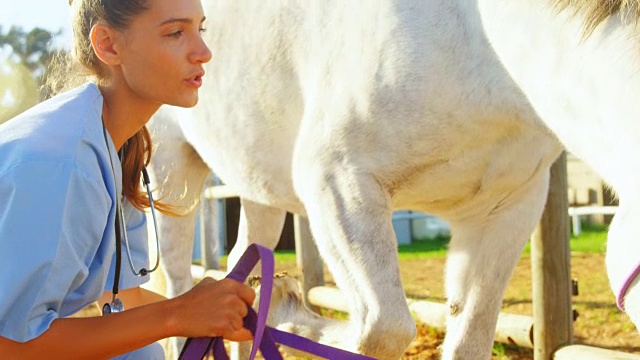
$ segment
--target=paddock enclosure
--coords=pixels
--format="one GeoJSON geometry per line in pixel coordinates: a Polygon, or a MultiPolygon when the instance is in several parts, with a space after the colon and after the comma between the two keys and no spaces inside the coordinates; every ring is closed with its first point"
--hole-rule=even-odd
{"type": "MultiPolygon", "coordinates": [[[[535,229],[533,259],[542,273],[568,274],[567,242],[543,240],[568,236],[566,176],[548,170],[565,148],[587,163],[616,191],[621,203],[609,231],[607,270],[613,291],[623,299],[626,313],[636,322],[640,316],[640,301],[633,274],[640,255],[640,244],[630,241],[640,209],[633,200],[640,199],[640,161],[628,155],[638,151],[640,100],[638,33],[633,21],[637,3],[605,2],[610,7],[589,7],[590,2],[552,2],[523,0],[443,1],[380,0],[369,2],[337,1],[290,2],[275,3],[204,1],[208,30],[204,36],[215,57],[205,68],[207,73],[198,104],[194,109],[162,108],[150,125],[157,146],[152,166],[160,197],[181,207],[188,216],[161,219],[163,265],[167,270],[167,294],[174,297],[192,286],[190,267],[195,209],[206,177],[212,169],[242,202],[237,244],[228,258],[231,266],[250,242],[275,247],[287,211],[307,217],[320,256],[331,270],[337,286],[349,299],[349,321],[320,319],[286,300],[272,304],[271,324],[331,345],[383,359],[398,359],[417,332],[401,285],[391,215],[395,208],[421,211],[439,216],[450,224],[452,234],[444,276],[447,301],[446,335],[442,349],[442,359],[488,359],[503,295],[524,244],[535,229]],[[548,186],[564,176],[561,187],[548,186]],[[548,191],[565,195],[548,197],[548,191]]],[[[565,276],[540,276],[541,312],[563,311],[540,336],[544,358],[550,358],[552,345],[570,343],[569,285],[565,276]]]]}

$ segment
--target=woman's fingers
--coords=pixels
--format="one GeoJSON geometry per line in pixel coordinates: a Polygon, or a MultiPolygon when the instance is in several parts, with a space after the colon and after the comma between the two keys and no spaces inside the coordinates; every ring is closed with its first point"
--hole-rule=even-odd
{"type": "Polygon", "coordinates": [[[205,278],[191,290],[180,297],[183,304],[180,308],[184,315],[180,317],[187,325],[187,336],[223,336],[229,340],[240,341],[250,340],[252,336],[248,330],[243,328],[243,319],[248,313],[248,306],[252,305],[256,296],[254,290],[244,284],[231,279],[217,281],[211,278],[205,278]]]}
{"type": "Polygon", "coordinates": [[[253,336],[249,330],[244,328],[241,329],[236,331],[233,331],[223,335],[224,338],[231,341],[240,342],[253,340],[253,336]]]}
{"type": "Polygon", "coordinates": [[[255,291],[251,288],[243,284],[243,286],[239,288],[238,293],[238,295],[247,305],[252,306],[255,300],[256,296],[255,291]]]}

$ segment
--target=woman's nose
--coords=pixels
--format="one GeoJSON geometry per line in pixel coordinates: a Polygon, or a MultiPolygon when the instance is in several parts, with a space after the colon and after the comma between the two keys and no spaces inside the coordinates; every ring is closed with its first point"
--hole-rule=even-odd
{"type": "Polygon", "coordinates": [[[211,51],[202,38],[200,37],[197,42],[196,47],[192,53],[192,57],[191,61],[195,63],[206,63],[210,61],[212,57],[211,51]]]}

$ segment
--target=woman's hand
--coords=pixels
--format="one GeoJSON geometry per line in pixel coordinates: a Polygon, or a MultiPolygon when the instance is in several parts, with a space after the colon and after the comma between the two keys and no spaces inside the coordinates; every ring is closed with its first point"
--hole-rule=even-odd
{"type": "Polygon", "coordinates": [[[32,340],[21,343],[0,336],[0,358],[36,359],[109,358],[135,350],[160,339],[172,336],[203,337],[221,336],[232,341],[242,341],[251,340],[252,336],[249,330],[243,328],[243,318],[247,313],[255,298],[255,293],[250,287],[230,279],[219,281],[207,277],[188,292],[173,299],[162,301],[160,296],[136,288],[125,292],[133,308],[107,316],[99,316],[84,318],[61,318],[54,320],[48,330],[32,340]],[[134,306],[149,303],[143,306],[134,306]]]}
{"type": "Polygon", "coordinates": [[[175,328],[179,336],[192,337],[213,337],[220,336],[232,341],[247,341],[253,338],[249,330],[243,328],[243,318],[248,314],[248,307],[252,306],[256,296],[254,291],[246,285],[231,279],[217,281],[211,278],[205,278],[192,289],[185,294],[167,301],[171,303],[169,307],[175,328]]]}

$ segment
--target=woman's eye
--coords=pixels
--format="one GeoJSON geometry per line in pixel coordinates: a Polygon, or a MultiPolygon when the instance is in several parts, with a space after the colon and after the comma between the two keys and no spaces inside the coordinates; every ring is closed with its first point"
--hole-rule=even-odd
{"type": "Polygon", "coordinates": [[[199,32],[202,33],[206,32],[207,30],[206,28],[202,27],[200,29],[199,27],[199,32]]]}
{"type": "Polygon", "coordinates": [[[183,30],[178,30],[176,31],[171,33],[166,36],[173,38],[178,38],[183,35],[183,30]]]}

